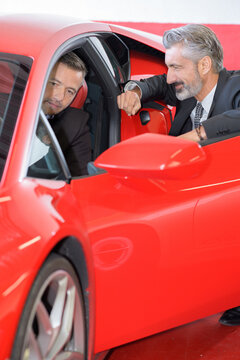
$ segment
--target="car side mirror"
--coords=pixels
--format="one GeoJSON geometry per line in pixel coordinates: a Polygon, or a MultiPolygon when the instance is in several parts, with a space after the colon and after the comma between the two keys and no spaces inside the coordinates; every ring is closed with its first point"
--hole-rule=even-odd
{"type": "Polygon", "coordinates": [[[198,176],[207,164],[205,151],[198,143],[180,138],[166,135],[152,134],[148,133],[131,138],[121,142],[113,146],[101,154],[94,162],[95,166],[102,168],[112,175],[124,177],[125,176],[148,178],[173,179],[185,179],[198,176]]]}

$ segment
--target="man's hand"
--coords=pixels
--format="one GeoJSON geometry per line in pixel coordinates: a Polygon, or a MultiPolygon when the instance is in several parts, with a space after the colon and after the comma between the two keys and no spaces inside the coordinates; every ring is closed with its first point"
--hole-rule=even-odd
{"type": "Polygon", "coordinates": [[[129,115],[134,115],[138,112],[141,107],[140,94],[140,92],[138,88],[135,88],[135,89],[128,91],[125,92],[121,94],[117,97],[117,102],[119,109],[123,110],[129,115]]]}
{"type": "Polygon", "coordinates": [[[191,131],[178,136],[178,137],[189,140],[198,142],[202,140],[206,140],[207,138],[207,136],[203,126],[201,125],[197,130],[195,129],[191,131]]]}

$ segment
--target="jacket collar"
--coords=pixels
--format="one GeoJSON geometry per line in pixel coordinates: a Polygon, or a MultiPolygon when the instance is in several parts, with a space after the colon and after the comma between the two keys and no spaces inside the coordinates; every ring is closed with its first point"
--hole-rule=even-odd
{"type": "Polygon", "coordinates": [[[220,71],[219,75],[219,79],[218,80],[216,89],[213,100],[208,116],[208,118],[212,116],[211,115],[215,106],[216,102],[216,99],[218,99],[220,94],[221,94],[223,88],[230,75],[228,71],[224,68],[220,71]]]}

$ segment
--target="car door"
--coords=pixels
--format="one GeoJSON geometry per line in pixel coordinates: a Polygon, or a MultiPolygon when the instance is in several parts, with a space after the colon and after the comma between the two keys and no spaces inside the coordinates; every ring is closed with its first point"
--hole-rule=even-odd
{"type": "Polygon", "coordinates": [[[209,313],[218,303],[218,311],[222,311],[228,308],[239,305],[240,297],[240,293],[235,280],[239,277],[240,273],[239,263],[240,259],[240,225],[238,215],[239,211],[240,197],[239,155],[240,137],[237,136],[229,139],[205,146],[204,149],[207,155],[211,160],[208,171],[200,183],[194,183],[186,190],[191,192],[198,191],[200,197],[195,210],[194,217],[193,239],[196,249],[201,252],[201,270],[195,280],[194,285],[194,296],[199,297],[206,306],[209,305],[209,313]],[[197,289],[198,277],[205,278],[202,289],[197,289]]]}
{"type": "Polygon", "coordinates": [[[221,311],[239,304],[239,292],[234,279],[239,276],[239,233],[240,227],[238,219],[239,194],[238,157],[239,137],[208,145],[202,148],[198,144],[176,138],[148,134],[149,138],[142,135],[117,145],[104,153],[96,160],[96,165],[105,168],[109,173],[86,179],[71,181],[72,191],[85,207],[85,218],[93,252],[96,280],[96,326],[97,330],[96,345],[99,350],[123,341],[129,341],[174,327],[221,311]]]}
{"type": "Polygon", "coordinates": [[[140,112],[136,116],[128,117],[124,111],[120,111],[117,106],[117,96],[123,91],[123,87],[126,82],[131,79],[137,79],[148,76],[146,72],[150,68],[155,74],[162,73],[166,70],[163,53],[146,45],[139,43],[133,39],[128,38],[108,32],[90,34],[81,39],[75,51],[86,63],[88,70],[86,81],[88,89],[88,95],[83,108],[90,114],[89,125],[92,138],[93,156],[93,160],[101,153],[109,147],[122,140],[144,133],[154,133],[167,134],[171,126],[172,110],[164,104],[156,101],[144,105],[140,112]],[[140,47],[144,45],[144,53],[140,47]]]}
{"type": "MultiPolygon", "coordinates": [[[[123,152],[117,150],[120,145],[126,146],[125,141],[116,145],[116,156],[111,155],[115,150],[113,146],[101,155],[108,157],[108,162],[114,168],[119,168],[119,161],[129,161],[130,169],[138,169],[143,176],[129,176],[124,170],[116,176],[110,172],[87,178],[71,180],[72,191],[79,203],[79,207],[83,207],[86,225],[93,253],[96,282],[96,349],[99,351],[123,342],[135,340],[180,324],[189,319],[188,314],[182,315],[182,304],[176,304],[176,296],[181,292],[186,280],[186,276],[189,272],[189,263],[192,253],[188,246],[191,242],[193,214],[197,198],[190,193],[186,195],[179,190],[184,186],[185,180],[167,181],[161,176],[159,154],[153,152],[152,159],[157,164],[155,170],[160,174],[153,178],[148,169],[149,161],[144,160],[144,153],[149,155],[153,149],[153,141],[137,146],[133,144],[123,152]],[[179,282],[175,281],[180,271],[183,275],[179,282]],[[178,252],[182,248],[182,254],[178,252]]],[[[165,142],[169,138],[164,136],[165,140],[161,138],[158,144],[161,150],[168,146],[165,142]]],[[[185,309],[189,306],[190,298],[184,304],[185,309]]],[[[176,150],[175,145],[170,151],[174,154],[176,150]]]]}

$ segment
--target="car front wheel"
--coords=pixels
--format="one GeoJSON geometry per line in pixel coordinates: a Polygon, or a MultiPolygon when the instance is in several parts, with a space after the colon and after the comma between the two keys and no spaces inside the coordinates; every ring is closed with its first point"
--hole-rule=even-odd
{"type": "Polygon", "coordinates": [[[42,267],[34,283],[29,295],[20,321],[12,353],[11,359],[16,360],[38,360],[43,359],[48,360],[79,359],[83,360],[85,357],[85,322],[82,293],[80,288],[78,279],[72,266],[69,261],[60,256],[53,254],[47,260],[42,267]]]}

